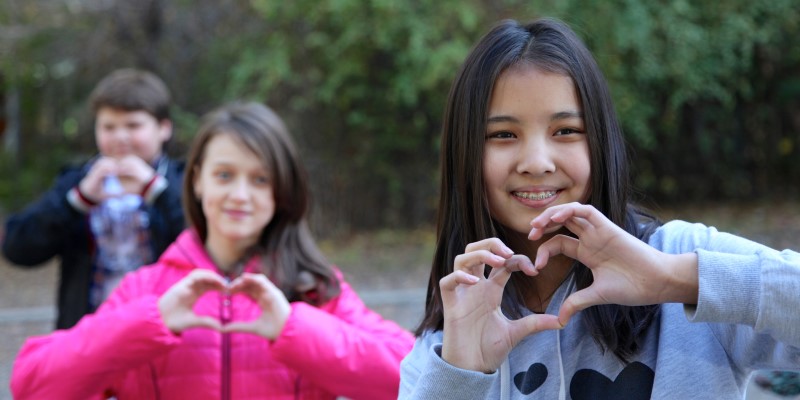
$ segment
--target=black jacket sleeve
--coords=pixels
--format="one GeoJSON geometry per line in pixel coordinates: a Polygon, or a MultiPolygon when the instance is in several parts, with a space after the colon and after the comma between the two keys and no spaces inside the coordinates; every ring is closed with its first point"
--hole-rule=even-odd
{"type": "Polygon", "coordinates": [[[74,209],[67,200],[67,193],[70,189],[78,184],[85,174],[85,167],[69,167],[62,169],[53,186],[39,198],[19,212],[10,216],[6,222],[5,233],[2,249],[4,256],[15,265],[22,266],[37,266],[49,260],[55,256],[61,255],[64,250],[73,246],[76,240],[85,242],[85,238],[76,235],[85,236],[88,228],[88,216],[74,209]]]}

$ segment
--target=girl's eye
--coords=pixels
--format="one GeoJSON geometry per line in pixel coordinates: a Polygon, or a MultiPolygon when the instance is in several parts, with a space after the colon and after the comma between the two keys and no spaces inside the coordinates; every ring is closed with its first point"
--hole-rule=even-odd
{"type": "Polygon", "coordinates": [[[574,134],[579,134],[584,132],[581,131],[576,129],[570,128],[563,128],[558,130],[557,130],[554,135],[556,136],[560,136],[574,134]]]}
{"type": "Polygon", "coordinates": [[[215,173],[215,175],[218,179],[225,180],[229,179],[232,175],[229,172],[225,171],[219,171],[215,173]]]}
{"type": "Polygon", "coordinates": [[[261,185],[265,185],[269,184],[269,177],[267,176],[257,176],[254,178],[254,182],[257,184],[261,185]]]}
{"type": "Polygon", "coordinates": [[[508,139],[513,138],[516,136],[512,133],[507,131],[498,131],[500,132],[495,132],[489,133],[486,137],[486,139],[508,139]]]}

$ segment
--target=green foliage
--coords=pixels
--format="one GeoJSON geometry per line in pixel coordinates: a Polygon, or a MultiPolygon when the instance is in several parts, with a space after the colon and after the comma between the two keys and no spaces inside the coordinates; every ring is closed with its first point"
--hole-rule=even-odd
{"type": "Polygon", "coordinates": [[[795,0],[722,0],[717,2],[610,0],[606,1],[564,0],[409,0],[299,0],[291,2],[264,0],[178,0],[158,2],[113,2],[96,9],[79,2],[55,3],[45,0],[0,4],[0,47],[0,82],[3,91],[20,93],[20,154],[0,154],[0,204],[8,210],[22,206],[50,183],[59,164],[93,152],[91,119],[84,108],[87,95],[98,79],[114,68],[132,66],[150,69],[162,76],[173,91],[175,136],[171,154],[182,156],[197,127],[198,116],[229,99],[251,99],[268,103],[285,119],[301,147],[315,197],[315,221],[330,235],[337,229],[430,225],[435,211],[440,120],[449,86],[471,45],[499,19],[512,18],[524,21],[547,15],[565,20],[584,39],[606,75],[620,117],[635,154],[636,185],[659,199],[711,199],[719,197],[760,197],[768,193],[797,193],[800,145],[800,48],[793,42],[800,34],[800,4],[795,0]]]}
{"type": "MultiPolygon", "coordinates": [[[[305,136],[304,140],[324,144],[326,149],[315,154],[331,165],[341,165],[339,172],[350,179],[341,190],[347,192],[358,190],[360,199],[370,199],[372,208],[394,223],[415,222],[405,216],[420,203],[430,204],[434,181],[428,172],[436,168],[439,119],[450,82],[473,39],[483,27],[477,4],[451,0],[439,1],[430,0],[409,2],[340,0],[323,2],[304,0],[291,2],[252,1],[268,28],[260,39],[243,52],[232,72],[229,97],[261,97],[286,114],[295,115],[298,136],[305,136]]],[[[356,219],[363,216],[380,224],[382,218],[364,211],[363,204],[348,202],[354,208],[342,211],[356,219]]]]}

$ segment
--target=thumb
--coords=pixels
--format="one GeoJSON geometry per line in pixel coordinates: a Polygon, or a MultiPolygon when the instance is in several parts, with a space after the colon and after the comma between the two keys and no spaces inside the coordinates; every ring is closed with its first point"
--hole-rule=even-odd
{"type": "Polygon", "coordinates": [[[238,332],[239,333],[250,333],[257,334],[258,330],[257,326],[252,322],[233,322],[225,324],[220,330],[224,333],[238,332]]]}
{"type": "Polygon", "coordinates": [[[558,318],[563,327],[568,323],[568,322],[576,313],[594,305],[602,304],[592,292],[591,287],[589,287],[575,292],[566,298],[560,308],[558,318]]]}
{"type": "Polygon", "coordinates": [[[527,336],[546,330],[557,330],[562,328],[563,326],[559,321],[559,317],[548,314],[533,314],[510,322],[509,327],[509,335],[514,346],[527,336]]]}
{"type": "Polygon", "coordinates": [[[184,323],[185,328],[183,330],[190,328],[205,328],[220,331],[222,330],[222,326],[219,321],[214,318],[207,316],[195,316],[189,319],[184,323]]]}

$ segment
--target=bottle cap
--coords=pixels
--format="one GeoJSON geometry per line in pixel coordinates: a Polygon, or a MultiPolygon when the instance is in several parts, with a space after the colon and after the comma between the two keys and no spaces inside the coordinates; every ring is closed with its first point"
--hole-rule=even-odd
{"type": "Polygon", "coordinates": [[[123,193],[123,189],[121,183],[116,175],[111,174],[105,176],[103,180],[103,189],[106,195],[113,196],[117,196],[123,193]]]}

